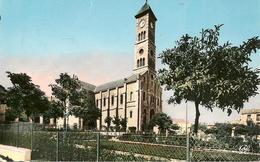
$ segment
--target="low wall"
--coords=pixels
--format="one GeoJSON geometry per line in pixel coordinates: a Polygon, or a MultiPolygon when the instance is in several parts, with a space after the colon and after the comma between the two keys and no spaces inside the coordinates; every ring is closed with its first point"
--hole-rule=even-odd
{"type": "Polygon", "coordinates": [[[29,149],[22,148],[11,146],[4,145],[0,145],[0,155],[7,157],[9,157],[11,159],[15,161],[30,161],[31,159],[31,150],[29,149]]]}

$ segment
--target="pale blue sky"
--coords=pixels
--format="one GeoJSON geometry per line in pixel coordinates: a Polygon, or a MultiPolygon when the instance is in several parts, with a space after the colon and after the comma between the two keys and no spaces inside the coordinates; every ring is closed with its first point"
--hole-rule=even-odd
{"type": "MultiPolygon", "coordinates": [[[[0,14],[2,18],[0,22],[0,84],[7,86],[10,84],[6,78],[5,71],[9,70],[15,72],[25,72],[31,75],[34,81],[42,87],[48,93],[49,89],[48,86],[60,72],[76,73],[83,80],[94,84],[98,84],[123,77],[131,73],[134,59],[135,23],[135,15],[144,3],[144,0],[30,0],[0,0],[0,14]],[[123,63],[117,64],[118,60],[123,63]]],[[[260,35],[260,0],[149,0],[149,3],[158,19],[156,31],[156,35],[157,55],[163,50],[174,46],[174,42],[187,33],[191,35],[198,35],[202,28],[210,28],[217,24],[224,24],[221,31],[221,42],[228,41],[237,45],[251,37],[260,35]]],[[[252,57],[252,67],[260,67],[260,55],[259,52],[252,57]]],[[[165,93],[164,101],[171,94],[165,93]]],[[[159,60],[157,68],[161,66],[159,60]]],[[[168,107],[166,103],[164,107],[168,107]]]]}
{"type": "MultiPolygon", "coordinates": [[[[123,51],[133,51],[133,46],[135,38],[135,20],[134,16],[143,4],[145,0],[52,0],[0,0],[0,12],[2,19],[0,29],[0,39],[1,53],[16,55],[24,55],[22,54],[36,55],[50,53],[70,53],[101,50],[114,52],[123,51]]],[[[259,35],[260,31],[260,0],[193,0],[150,0],[149,2],[158,18],[157,41],[158,52],[170,46],[182,35],[186,33],[193,35],[198,33],[203,28],[209,28],[216,24],[225,24],[222,30],[222,41],[229,40],[237,44],[250,37],[259,35]]]]}

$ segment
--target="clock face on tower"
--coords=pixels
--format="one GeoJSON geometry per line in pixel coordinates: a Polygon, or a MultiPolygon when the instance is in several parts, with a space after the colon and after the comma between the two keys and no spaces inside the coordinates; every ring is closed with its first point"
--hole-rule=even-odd
{"type": "Polygon", "coordinates": [[[139,24],[139,25],[142,29],[145,25],[145,21],[143,20],[141,20],[139,24]]]}

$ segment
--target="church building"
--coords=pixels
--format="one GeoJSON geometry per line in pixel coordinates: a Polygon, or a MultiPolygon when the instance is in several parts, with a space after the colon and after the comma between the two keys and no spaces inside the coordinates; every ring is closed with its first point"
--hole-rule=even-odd
{"type": "Polygon", "coordinates": [[[105,120],[108,116],[112,117],[127,118],[127,127],[136,127],[136,130],[140,131],[143,124],[148,123],[155,113],[162,112],[162,89],[160,85],[156,79],[156,57],[155,34],[155,30],[157,18],[156,17],[148,3],[146,2],[135,16],[136,20],[136,38],[134,60],[135,58],[135,64],[133,70],[133,74],[129,77],[107,83],[100,85],[95,87],[94,92],[95,92],[96,106],[101,110],[102,114],[101,118],[98,124],[100,129],[102,126],[106,126],[105,120]]]}
{"type": "MultiPolygon", "coordinates": [[[[98,129],[104,130],[107,124],[104,120],[108,117],[115,118],[115,117],[127,119],[127,129],[130,127],[135,127],[137,131],[141,131],[143,125],[149,123],[150,119],[157,113],[162,112],[162,89],[156,78],[156,57],[155,34],[155,30],[157,18],[156,17],[148,3],[146,2],[135,16],[136,20],[136,39],[135,46],[133,74],[127,77],[96,86],[88,83],[82,83],[84,89],[94,92],[96,105],[101,111],[101,118],[98,120],[97,125],[98,129]]],[[[82,125],[81,121],[70,115],[68,124],[71,125],[70,122],[77,121],[76,125],[82,125]]],[[[112,121],[110,126],[113,126],[112,121]]]]}

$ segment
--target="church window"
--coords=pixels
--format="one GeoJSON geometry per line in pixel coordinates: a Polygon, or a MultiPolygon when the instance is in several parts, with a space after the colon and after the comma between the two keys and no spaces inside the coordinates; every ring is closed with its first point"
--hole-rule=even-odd
{"type": "Polygon", "coordinates": [[[247,120],[252,120],[251,115],[250,113],[248,116],[247,114],[247,120]]]}
{"type": "Polygon", "coordinates": [[[98,102],[99,100],[97,98],[96,103],[96,107],[98,107],[98,102]]]}
{"type": "Polygon", "coordinates": [[[132,101],[133,97],[133,92],[130,92],[130,101],[132,101]]]}
{"type": "Polygon", "coordinates": [[[120,104],[123,104],[123,94],[121,94],[120,97],[120,104]]]}
{"type": "Polygon", "coordinates": [[[142,49],[140,49],[139,52],[140,55],[144,53],[144,50],[142,49]]]}
{"type": "Polygon", "coordinates": [[[111,98],[111,104],[113,107],[114,103],[114,94],[111,98]]]}
{"type": "Polygon", "coordinates": [[[154,53],[151,49],[150,54],[152,56],[154,56],[154,53]]]}
{"type": "Polygon", "coordinates": [[[130,111],[130,118],[132,118],[133,113],[134,112],[130,111]]]}
{"type": "Polygon", "coordinates": [[[140,65],[140,62],[138,58],[137,63],[137,67],[141,66],[140,65]]]}
{"type": "Polygon", "coordinates": [[[103,98],[103,106],[106,106],[106,98],[103,98]]]}
{"type": "Polygon", "coordinates": [[[147,38],[146,37],[146,31],[144,31],[144,34],[143,39],[147,38]]]}
{"type": "Polygon", "coordinates": [[[143,62],[142,65],[145,66],[145,58],[143,58],[142,61],[143,62]]]}
{"type": "Polygon", "coordinates": [[[142,40],[141,39],[141,34],[139,32],[138,37],[138,41],[142,40]]]}
{"type": "Polygon", "coordinates": [[[153,109],[150,111],[150,119],[152,119],[155,113],[153,109]]]}
{"type": "Polygon", "coordinates": [[[260,114],[257,114],[256,119],[258,121],[260,121],[260,114]]]}

